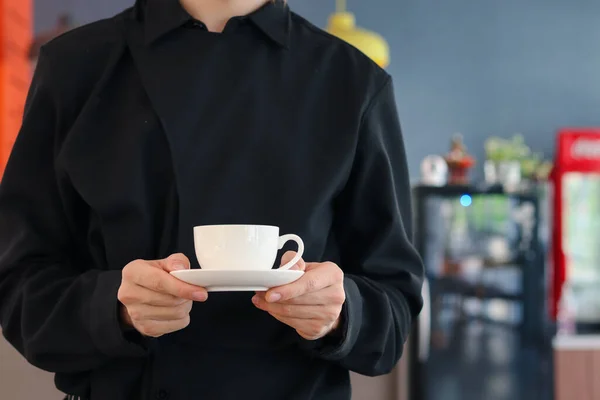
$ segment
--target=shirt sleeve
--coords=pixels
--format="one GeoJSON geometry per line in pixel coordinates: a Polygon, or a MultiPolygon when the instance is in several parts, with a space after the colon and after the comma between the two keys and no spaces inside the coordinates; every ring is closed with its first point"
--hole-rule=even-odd
{"type": "Polygon", "coordinates": [[[327,337],[319,343],[305,343],[322,358],[338,363],[343,367],[361,374],[371,376],[381,375],[391,371],[399,361],[413,321],[422,308],[421,291],[424,271],[422,262],[412,242],[412,225],[411,192],[405,152],[391,78],[387,77],[387,82],[373,99],[365,112],[361,125],[359,142],[351,175],[336,204],[334,230],[340,249],[340,266],[345,271],[344,285],[347,298],[342,310],[340,329],[331,337],[327,337]]]}
{"type": "Polygon", "coordinates": [[[121,271],[102,271],[79,265],[67,220],[55,169],[55,154],[59,109],[55,90],[51,90],[53,76],[43,52],[39,60],[26,103],[22,127],[15,143],[0,186],[0,323],[3,335],[31,364],[48,371],[69,373],[91,370],[117,357],[141,356],[145,354],[144,347],[125,340],[119,324],[117,292],[121,281],[121,271]]]}

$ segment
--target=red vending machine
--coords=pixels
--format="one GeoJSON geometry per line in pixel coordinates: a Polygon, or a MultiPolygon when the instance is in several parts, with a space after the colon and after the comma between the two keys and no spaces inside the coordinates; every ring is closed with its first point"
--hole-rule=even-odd
{"type": "Polygon", "coordinates": [[[557,136],[555,164],[552,177],[554,190],[553,200],[553,226],[552,249],[553,270],[550,304],[551,315],[557,320],[559,312],[564,306],[564,301],[568,297],[574,320],[580,333],[593,332],[600,332],[600,127],[587,129],[565,129],[560,131],[557,136]]]}

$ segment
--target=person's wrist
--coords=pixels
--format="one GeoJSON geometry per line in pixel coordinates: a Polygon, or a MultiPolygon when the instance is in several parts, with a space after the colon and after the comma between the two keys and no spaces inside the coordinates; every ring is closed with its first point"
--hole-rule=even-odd
{"type": "Polygon", "coordinates": [[[329,331],[326,336],[333,338],[338,338],[342,336],[342,325],[343,327],[342,320],[342,313],[340,313],[340,314],[334,323],[329,331]]]}
{"type": "Polygon", "coordinates": [[[341,316],[338,316],[338,317],[333,324],[331,328],[330,332],[334,332],[337,331],[340,325],[340,322],[341,316]]]}

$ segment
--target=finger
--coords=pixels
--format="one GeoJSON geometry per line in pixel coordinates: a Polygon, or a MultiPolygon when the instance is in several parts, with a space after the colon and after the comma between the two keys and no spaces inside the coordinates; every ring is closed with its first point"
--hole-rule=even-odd
{"type": "Polygon", "coordinates": [[[281,322],[295,329],[298,334],[302,337],[307,340],[316,340],[322,337],[329,331],[328,327],[322,325],[319,321],[315,320],[298,319],[294,318],[289,318],[275,315],[271,315],[276,319],[281,322]]]}
{"type": "Polygon", "coordinates": [[[130,283],[119,290],[119,299],[124,305],[139,304],[145,304],[153,306],[170,307],[181,305],[189,300],[180,298],[167,294],[156,292],[141,286],[134,283],[130,283]]]}
{"type": "Polygon", "coordinates": [[[193,303],[190,300],[184,303],[173,307],[160,307],[143,304],[137,305],[128,310],[131,319],[135,321],[145,320],[164,321],[175,321],[182,320],[188,317],[192,308],[193,303]]]}
{"type": "Polygon", "coordinates": [[[187,256],[181,253],[176,253],[163,260],[157,260],[152,262],[155,266],[167,272],[171,272],[173,271],[190,269],[190,262],[187,256]]]}
{"type": "Polygon", "coordinates": [[[286,300],[282,300],[278,302],[282,304],[305,305],[342,305],[345,300],[345,294],[342,286],[338,285],[332,285],[318,291],[306,294],[286,300]]]}
{"type": "Polygon", "coordinates": [[[150,320],[142,321],[138,322],[134,325],[139,332],[146,336],[155,337],[159,337],[163,335],[181,330],[185,328],[189,325],[190,321],[189,316],[181,320],[165,321],[150,320]]]}
{"type": "Polygon", "coordinates": [[[168,273],[157,268],[145,268],[141,267],[137,269],[130,278],[133,282],[152,291],[169,295],[184,299],[196,301],[205,301],[209,295],[204,288],[186,283],[174,277],[168,273]]]}
{"type": "Polygon", "coordinates": [[[266,298],[268,302],[273,302],[284,301],[317,291],[326,287],[326,283],[317,271],[317,273],[313,272],[307,272],[299,279],[289,284],[268,290],[266,294],[266,298]]]}
{"type": "Polygon", "coordinates": [[[318,305],[299,305],[276,303],[269,303],[259,297],[253,297],[252,300],[256,307],[273,315],[287,318],[306,319],[323,319],[327,318],[327,313],[324,306],[318,305]]]}
{"type": "MultiPolygon", "coordinates": [[[[282,266],[288,263],[296,256],[297,252],[293,251],[288,251],[282,256],[281,261],[281,265],[279,266],[282,266]]],[[[299,270],[303,271],[306,269],[306,265],[305,261],[301,258],[297,263],[290,268],[290,270],[299,270]]]]}
{"type": "Polygon", "coordinates": [[[286,325],[290,326],[291,328],[298,329],[298,327],[301,327],[303,323],[307,320],[301,320],[290,318],[288,318],[281,316],[271,314],[271,316],[286,325]]]}
{"type": "Polygon", "coordinates": [[[339,276],[341,272],[343,280],[343,274],[335,264],[329,263],[322,263],[315,267],[308,268],[304,275],[296,281],[286,285],[271,289],[266,294],[267,301],[271,302],[284,301],[323,289],[336,283],[340,280],[339,276]]]}

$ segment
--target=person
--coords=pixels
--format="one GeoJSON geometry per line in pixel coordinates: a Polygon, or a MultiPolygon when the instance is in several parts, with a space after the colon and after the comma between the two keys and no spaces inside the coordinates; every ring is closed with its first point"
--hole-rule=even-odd
{"type": "Polygon", "coordinates": [[[98,400],[167,399],[349,400],[350,396],[349,370],[368,375],[388,374],[399,360],[412,323],[421,308],[422,263],[411,241],[412,230],[409,177],[391,77],[356,49],[314,27],[279,0],[141,0],[115,17],[72,30],[43,46],[28,97],[23,123],[0,186],[0,321],[4,336],[31,364],[56,374],[56,386],[71,398],[98,400]],[[181,282],[168,272],[195,267],[192,227],[213,224],[271,224],[303,237],[307,251],[296,267],[307,271],[298,281],[262,293],[246,292],[217,293],[181,282]]]}

